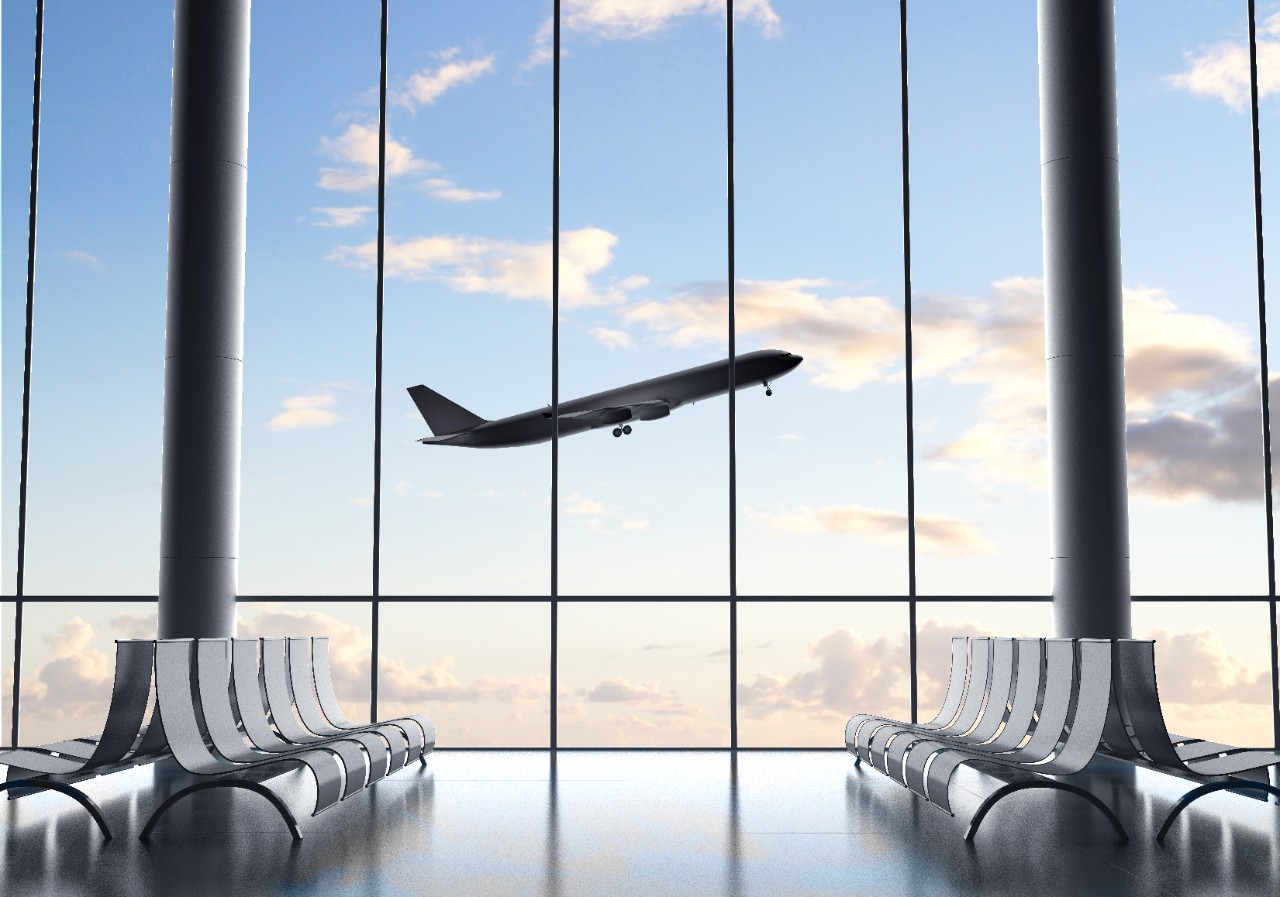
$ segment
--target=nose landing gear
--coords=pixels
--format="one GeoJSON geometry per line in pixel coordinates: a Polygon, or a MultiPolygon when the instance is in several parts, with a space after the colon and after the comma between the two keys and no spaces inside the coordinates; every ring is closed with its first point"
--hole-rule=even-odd
{"type": "Polygon", "coordinates": [[[771,397],[773,395],[773,391],[769,382],[767,381],[762,381],[765,388],[765,393],[767,397],[771,397]]]}
{"type": "Polygon", "coordinates": [[[612,432],[613,436],[616,438],[625,435],[629,435],[633,432],[632,428],[629,424],[622,427],[615,427],[612,432]]]}

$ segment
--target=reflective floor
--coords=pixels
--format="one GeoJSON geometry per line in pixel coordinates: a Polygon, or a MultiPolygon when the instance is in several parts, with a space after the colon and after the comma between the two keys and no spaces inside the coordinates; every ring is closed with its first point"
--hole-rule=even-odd
{"type": "MultiPolygon", "coordinates": [[[[1112,830],[1086,802],[1072,795],[1047,790],[1019,792],[996,805],[971,846],[963,841],[964,826],[982,798],[1001,783],[966,769],[952,787],[958,818],[950,818],[874,772],[858,771],[844,752],[745,752],[735,760],[725,752],[562,752],[554,763],[546,752],[458,752],[436,752],[427,767],[411,767],[318,817],[299,817],[305,840],[294,842],[264,798],[245,792],[215,791],[194,795],[161,824],[148,848],[136,836],[160,793],[186,784],[186,777],[163,768],[139,769],[87,783],[86,789],[100,804],[117,837],[105,843],[85,812],[61,794],[43,794],[3,802],[0,892],[7,895],[388,895],[647,895],[1024,895],[1269,895],[1280,893],[1280,807],[1230,793],[1209,795],[1180,817],[1164,849],[1152,838],[1169,807],[1187,788],[1176,779],[1123,767],[1099,767],[1073,779],[1111,804],[1131,833],[1131,844],[1116,847],[1112,830]]],[[[298,808],[310,799],[304,773],[293,773],[272,782],[298,808]]]]}

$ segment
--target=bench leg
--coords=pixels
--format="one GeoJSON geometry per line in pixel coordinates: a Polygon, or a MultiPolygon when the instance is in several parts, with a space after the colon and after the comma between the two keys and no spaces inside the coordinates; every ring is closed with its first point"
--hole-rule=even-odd
{"type": "Polygon", "coordinates": [[[112,840],[112,835],[96,803],[80,790],[64,783],[34,779],[16,779],[0,784],[0,792],[16,789],[25,788],[54,791],[67,795],[82,805],[93,818],[102,832],[105,840],[112,840]]]}
{"type": "Polygon", "coordinates": [[[1280,797],[1280,788],[1266,783],[1239,780],[1210,783],[1196,788],[1184,795],[1173,808],[1166,819],[1156,838],[1157,843],[1163,846],[1166,835],[1176,818],[1194,801],[1207,794],[1221,790],[1259,790],[1280,797]]]}
{"type": "Polygon", "coordinates": [[[1050,779],[1036,779],[1007,784],[999,789],[986,799],[971,819],[965,837],[966,842],[972,841],[980,824],[995,804],[1004,797],[1016,791],[1034,788],[1047,788],[1067,791],[1083,797],[1100,810],[1112,824],[1118,835],[1117,844],[1126,844],[1129,839],[1127,833],[1114,813],[1101,801],[1091,793],[1076,786],[1050,779]]]}
{"type": "Polygon", "coordinates": [[[295,840],[301,840],[302,836],[297,826],[296,819],[287,807],[273,791],[258,783],[249,781],[232,779],[224,779],[198,783],[181,790],[168,798],[151,816],[138,839],[144,843],[149,843],[151,831],[165,812],[178,801],[194,792],[215,788],[242,788],[264,796],[280,813],[295,840]]]}

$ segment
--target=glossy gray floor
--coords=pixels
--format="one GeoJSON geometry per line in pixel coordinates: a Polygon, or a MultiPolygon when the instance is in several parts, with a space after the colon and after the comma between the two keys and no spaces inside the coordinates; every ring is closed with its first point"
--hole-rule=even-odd
{"type": "MultiPolygon", "coordinates": [[[[62,795],[45,794],[4,802],[1,894],[26,895],[388,895],[647,895],[1028,895],[1270,895],[1280,894],[1280,807],[1232,794],[1211,794],[1186,812],[1163,850],[1153,843],[1154,826],[1185,788],[1173,778],[1105,766],[1077,778],[1114,806],[1133,837],[1129,846],[1115,846],[1110,828],[1079,797],[1046,791],[1021,791],[997,806],[970,847],[962,840],[965,823],[983,795],[1000,783],[969,771],[957,785],[959,819],[943,814],[876,773],[859,772],[844,752],[743,752],[735,761],[725,752],[561,752],[554,765],[546,752],[439,752],[434,754],[427,768],[411,767],[319,817],[300,819],[305,838],[296,844],[260,796],[234,792],[203,792],[158,828],[152,846],[143,849],[135,837],[156,799],[152,788],[179,787],[186,777],[163,769],[138,769],[88,784],[118,835],[105,844],[84,813],[62,795]]],[[[274,780],[291,788],[294,804],[308,800],[303,775],[274,780]]]]}

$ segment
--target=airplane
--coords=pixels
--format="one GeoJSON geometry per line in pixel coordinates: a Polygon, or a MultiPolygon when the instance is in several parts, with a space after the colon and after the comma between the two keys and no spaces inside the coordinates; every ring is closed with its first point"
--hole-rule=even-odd
{"type": "MultiPolygon", "coordinates": [[[[604,427],[613,427],[614,438],[632,434],[631,422],[658,420],[685,404],[728,393],[729,359],[725,359],[559,404],[559,436],[564,436],[604,427]]],[[[433,435],[416,441],[423,444],[494,448],[538,444],[553,439],[553,413],[550,406],[489,422],[423,385],[406,388],[433,435]]],[[[800,365],[803,357],[781,350],[760,350],[737,356],[735,363],[736,389],[764,384],[767,397],[772,395],[771,383],[800,365]]]]}

